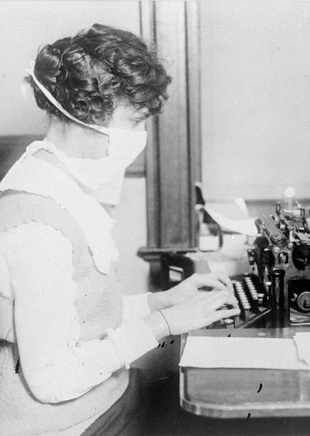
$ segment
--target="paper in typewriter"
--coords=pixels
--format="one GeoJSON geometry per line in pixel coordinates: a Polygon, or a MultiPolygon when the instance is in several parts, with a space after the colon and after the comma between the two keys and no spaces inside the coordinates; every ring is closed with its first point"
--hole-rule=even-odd
{"type": "Polygon", "coordinates": [[[300,359],[296,343],[293,339],[263,338],[244,338],[222,337],[201,337],[189,336],[187,340],[181,360],[180,366],[186,367],[209,368],[258,368],[273,369],[296,370],[309,370],[310,366],[304,360],[300,359]]]}

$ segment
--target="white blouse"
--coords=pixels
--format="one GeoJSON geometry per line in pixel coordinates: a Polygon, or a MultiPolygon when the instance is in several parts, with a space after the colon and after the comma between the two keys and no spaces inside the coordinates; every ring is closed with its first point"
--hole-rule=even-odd
{"type": "MultiPolygon", "coordinates": [[[[148,325],[142,320],[151,313],[147,301],[148,293],[124,297],[124,316],[122,324],[118,329],[110,330],[106,339],[96,339],[85,342],[79,340],[80,327],[74,303],[77,290],[72,277],[73,270],[72,247],[71,241],[59,231],[43,223],[32,222],[23,224],[0,235],[0,300],[7,304],[14,301],[15,309],[14,313],[16,332],[23,373],[31,391],[42,402],[55,403],[79,397],[108,378],[115,371],[124,366],[128,367],[135,360],[159,345],[148,325]]],[[[9,189],[29,192],[52,198],[72,216],[80,226],[89,244],[96,266],[104,272],[110,261],[104,246],[109,247],[109,256],[114,257],[113,243],[110,239],[111,220],[96,200],[84,193],[75,182],[52,165],[40,159],[32,157],[32,152],[42,147],[37,141],[29,146],[28,150],[0,183],[0,192],[9,189]]],[[[4,333],[4,339],[12,340],[15,334],[13,326],[4,333]]]]}
{"type": "Polygon", "coordinates": [[[41,223],[30,222],[0,235],[0,279],[1,285],[0,296],[6,299],[15,299],[15,322],[18,345],[22,360],[23,374],[32,393],[42,402],[54,403],[75,398],[80,396],[109,377],[113,372],[135,360],[159,344],[143,318],[150,313],[147,301],[147,294],[124,297],[124,316],[122,325],[111,333],[110,337],[102,340],[96,339],[87,342],[79,341],[79,324],[74,304],[76,286],[72,279],[73,268],[72,261],[72,244],[61,232],[41,223]],[[14,288],[14,296],[10,290],[14,288]]]}

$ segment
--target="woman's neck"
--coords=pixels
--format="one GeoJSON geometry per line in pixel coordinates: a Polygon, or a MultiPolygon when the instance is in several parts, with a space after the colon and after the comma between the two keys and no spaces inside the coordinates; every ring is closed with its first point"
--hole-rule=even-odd
{"type": "MultiPolygon", "coordinates": [[[[84,158],[93,159],[97,159],[107,155],[108,143],[108,136],[81,126],[75,123],[65,123],[61,122],[56,119],[52,119],[49,126],[46,136],[46,140],[54,145],[68,157],[84,158]]],[[[68,175],[72,180],[73,177],[65,166],[54,153],[51,153],[44,149],[40,149],[35,153],[34,157],[42,159],[55,166],[68,175]]]]}
{"type": "Polygon", "coordinates": [[[60,151],[61,151],[69,157],[73,157],[95,159],[101,158],[107,155],[108,145],[108,136],[89,128],[81,126],[79,124],[72,122],[65,123],[53,118],[52,118],[47,132],[46,139],[58,147],[60,151]]]}

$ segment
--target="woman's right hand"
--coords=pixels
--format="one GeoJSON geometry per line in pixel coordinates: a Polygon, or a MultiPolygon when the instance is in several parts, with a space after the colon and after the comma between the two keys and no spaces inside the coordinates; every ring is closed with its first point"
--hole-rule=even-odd
{"type": "Polygon", "coordinates": [[[171,335],[177,335],[205,327],[224,318],[229,318],[240,314],[240,311],[237,300],[229,290],[217,291],[200,292],[185,302],[163,310],[164,318],[160,312],[154,312],[149,318],[151,319],[146,320],[153,331],[158,341],[169,334],[168,326],[165,327],[165,318],[169,326],[171,335]],[[152,319],[152,315],[155,317],[152,319]]]}
{"type": "Polygon", "coordinates": [[[162,311],[170,327],[171,334],[176,335],[186,333],[190,330],[193,330],[205,327],[224,318],[232,317],[240,314],[240,311],[237,299],[228,291],[210,291],[208,292],[201,292],[197,295],[185,303],[180,304],[162,311]]]}

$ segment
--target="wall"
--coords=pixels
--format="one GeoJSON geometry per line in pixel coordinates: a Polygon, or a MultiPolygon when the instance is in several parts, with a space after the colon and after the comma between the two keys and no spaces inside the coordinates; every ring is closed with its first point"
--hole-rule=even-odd
{"type": "MultiPolygon", "coordinates": [[[[47,120],[43,112],[36,107],[30,88],[26,100],[20,94],[20,86],[30,61],[35,58],[38,47],[64,36],[70,35],[97,22],[114,26],[139,34],[140,30],[139,11],[139,3],[135,1],[127,2],[121,1],[0,1],[0,55],[1,59],[0,70],[0,135],[44,134],[47,124],[47,120]]],[[[126,179],[120,209],[117,213],[118,221],[116,228],[116,241],[121,253],[119,265],[120,275],[123,279],[125,291],[129,293],[139,293],[146,290],[147,283],[148,265],[135,255],[138,247],[146,245],[146,215],[145,178],[136,179],[126,179]]]]}
{"type": "Polygon", "coordinates": [[[282,199],[284,190],[288,186],[295,187],[297,198],[310,197],[310,173],[309,169],[310,151],[310,3],[305,1],[260,1],[201,1],[201,52],[202,106],[203,181],[205,194],[210,199],[230,200],[240,196],[249,199],[282,199]]]}
{"type": "Polygon", "coordinates": [[[115,214],[116,222],[114,230],[115,243],[119,250],[119,255],[118,270],[120,279],[123,283],[125,294],[135,294],[147,291],[149,264],[136,255],[138,249],[142,246],[146,246],[147,233],[146,212],[146,184],[144,178],[126,178],[120,202],[115,214]]]}

